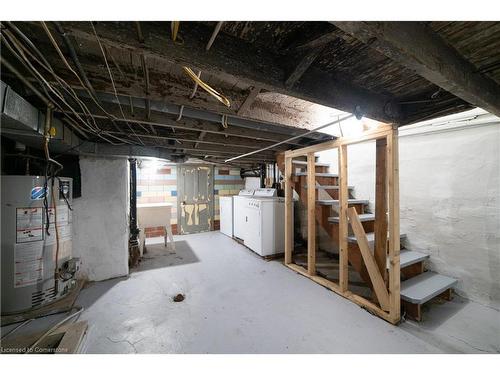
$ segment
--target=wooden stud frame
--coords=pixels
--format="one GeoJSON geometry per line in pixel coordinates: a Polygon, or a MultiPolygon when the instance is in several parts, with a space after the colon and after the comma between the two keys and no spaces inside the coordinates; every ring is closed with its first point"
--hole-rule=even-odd
{"type": "Polygon", "coordinates": [[[382,125],[373,130],[366,131],[362,135],[354,137],[345,137],[300,149],[285,151],[285,265],[291,269],[346,298],[393,324],[400,322],[400,239],[399,216],[399,176],[398,131],[396,126],[382,125]],[[307,269],[292,262],[294,222],[293,217],[293,198],[292,161],[294,157],[307,156],[307,186],[316,186],[314,160],[314,153],[338,148],[339,179],[339,284],[315,274],[316,225],[314,213],[315,207],[315,189],[308,189],[308,262],[307,269]],[[360,224],[355,210],[348,210],[348,182],[347,145],[376,140],[377,145],[376,180],[376,219],[380,222],[375,224],[375,250],[373,255],[369,250],[365,232],[360,224]],[[348,285],[348,226],[350,222],[353,227],[358,243],[364,254],[365,263],[369,268],[371,281],[375,281],[374,285],[378,302],[373,302],[350,291],[348,285]],[[388,263],[388,273],[382,265],[388,263]]]}

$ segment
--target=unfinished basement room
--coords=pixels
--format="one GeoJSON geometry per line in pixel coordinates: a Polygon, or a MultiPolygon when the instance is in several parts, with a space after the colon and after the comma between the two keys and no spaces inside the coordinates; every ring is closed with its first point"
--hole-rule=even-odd
{"type": "MultiPolygon", "coordinates": [[[[279,20],[244,19],[245,14],[224,18],[214,11],[207,21],[178,18],[167,11],[153,15],[161,20],[103,20],[94,7],[92,19],[1,20],[1,360],[25,354],[249,354],[499,354],[500,345],[500,21],[411,20],[279,20]]],[[[419,365],[412,356],[408,363],[382,362],[384,374],[419,365]]]]}

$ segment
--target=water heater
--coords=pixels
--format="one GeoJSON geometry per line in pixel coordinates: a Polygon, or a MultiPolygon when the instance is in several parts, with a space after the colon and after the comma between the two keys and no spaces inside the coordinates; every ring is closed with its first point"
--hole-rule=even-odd
{"type": "Polygon", "coordinates": [[[60,177],[48,180],[46,185],[44,176],[1,176],[1,311],[2,315],[24,311],[50,303],[66,295],[75,285],[75,276],[79,260],[72,257],[72,179],[60,177]]]}

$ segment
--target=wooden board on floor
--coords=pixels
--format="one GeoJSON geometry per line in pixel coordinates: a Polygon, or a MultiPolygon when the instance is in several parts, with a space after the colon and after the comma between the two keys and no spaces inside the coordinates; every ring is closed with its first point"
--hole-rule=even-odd
{"type": "Polygon", "coordinates": [[[30,351],[28,351],[32,344],[46,332],[44,331],[28,335],[16,335],[17,332],[5,339],[1,343],[1,348],[4,353],[19,353],[48,354],[74,354],[79,352],[80,347],[88,329],[88,324],[85,320],[73,323],[65,324],[57,329],[45,338],[34,348],[30,351]]]}

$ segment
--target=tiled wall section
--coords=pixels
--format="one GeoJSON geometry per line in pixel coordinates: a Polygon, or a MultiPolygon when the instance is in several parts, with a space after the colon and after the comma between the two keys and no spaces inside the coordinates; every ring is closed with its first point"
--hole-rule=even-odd
{"type": "Polygon", "coordinates": [[[244,179],[241,179],[240,174],[240,169],[236,168],[220,167],[215,167],[214,182],[214,229],[219,230],[220,216],[219,196],[226,196],[237,195],[240,190],[244,188],[244,179]]]}
{"type": "MultiPolygon", "coordinates": [[[[137,203],[160,203],[167,202],[172,204],[172,230],[175,235],[177,232],[177,167],[174,165],[164,165],[156,169],[146,168],[137,168],[137,203]]],[[[214,178],[214,229],[218,231],[220,217],[219,196],[226,196],[237,195],[240,190],[244,188],[244,180],[240,178],[240,170],[237,168],[221,167],[215,167],[214,178]]],[[[163,236],[164,232],[163,228],[159,227],[157,228],[148,228],[146,231],[146,237],[163,236]]]]}
{"type": "MultiPolygon", "coordinates": [[[[162,165],[155,169],[149,168],[137,168],[137,204],[150,203],[172,203],[172,219],[171,221],[173,234],[177,234],[177,167],[174,165],[162,165]]],[[[146,228],[146,237],[164,236],[164,230],[161,226],[157,228],[146,228]]]]}

